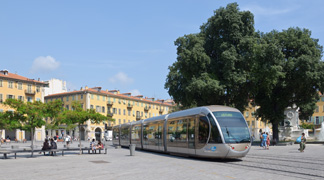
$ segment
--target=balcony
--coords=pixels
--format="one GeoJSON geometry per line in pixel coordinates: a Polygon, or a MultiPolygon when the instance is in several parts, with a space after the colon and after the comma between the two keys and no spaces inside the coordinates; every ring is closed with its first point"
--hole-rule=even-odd
{"type": "Polygon", "coordinates": [[[111,101],[107,101],[107,106],[112,106],[113,104],[113,102],[111,101]]]}
{"type": "Polygon", "coordinates": [[[147,111],[151,108],[149,106],[145,106],[144,109],[144,111],[147,111]]]}
{"type": "Polygon", "coordinates": [[[107,117],[112,117],[113,115],[113,113],[107,112],[107,117]]]}
{"type": "Polygon", "coordinates": [[[131,109],[132,107],[133,109],[133,105],[129,103],[127,104],[127,108],[131,109]]]}
{"type": "Polygon", "coordinates": [[[164,112],[164,108],[160,108],[159,111],[159,113],[163,113],[164,112]]]}
{"type": "Polygon", "coordinates": [[[25,90],[25,94],[34,95],[36,94],[36,92],[32,90],[25,90]]]}
{"type": "Polygon", "coordinates": [[[136,120],[140,120],[141,118],[142,117],[137,115],[136,118],[136,120]]]}

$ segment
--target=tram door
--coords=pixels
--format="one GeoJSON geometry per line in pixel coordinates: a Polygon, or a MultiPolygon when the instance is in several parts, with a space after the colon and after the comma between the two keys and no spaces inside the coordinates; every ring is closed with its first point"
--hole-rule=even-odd
{"type": "Polygon", "coordinates": [[[195,143],[196,135],[195,137],[196,131],[195,129],[196,125],[195,117],[191,117],[189,118],[188,119],[188,153],[191,154],[196,154],[196,148],[195,143]]]}

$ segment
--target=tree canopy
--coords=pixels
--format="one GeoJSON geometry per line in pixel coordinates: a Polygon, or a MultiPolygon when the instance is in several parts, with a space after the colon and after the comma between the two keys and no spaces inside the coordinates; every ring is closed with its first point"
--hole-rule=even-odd
{"type": "Polygon", "coordinates": [[[173,65],[169,67],[169,73],[166,80],[165,87],[176,103],[180,103],[185,107],[218,104],[222,104],[230,106],[235,106],[242,111],[248,103],[249,95],[248,93],[250,84],[249,77],[249,73],[252,63],[251,55],[254,42],[254,25],[253,14],[248,11],[239,11],[237,3],[232,3],[225,8],[221,8],[215,11],[214,16],[208,19],[207,23],[202,24],[200,33],[186,35],[177,39],[174,44],[177,46],[177,60],[173,65]]]}
{"type": "Polygon", "coordinates": [[[268,33],[254,32],[254,18],[252,13],[248,11],[240,11],[237,3],[230,3],[226,8],[222,7],[215,11],[213,16],[209,18],[207,22],[201,26],[199,33],[186,35],[178,38],[175,42],[177,49],[177,60],[169,68],[169,73],[166,80],[165,87],[176,103],[181,104],[185,108],[193,106],[197,106],[217,104],[235,107],[243,112],[252,98],[254,105],[259,107],[257,115],[265,120],[269,120],[273,125],[274,138],[278,139],[278,123],[284,119],[284,109],[295,104],[300,108],[300,117],[305,119],[313,113],[319,92],[323,92],[323,77],[322,46],[318,45],[318,40],[311,37],[311,33],[308,29],[292,28],[279,32],[275,30],[268,33]]]}

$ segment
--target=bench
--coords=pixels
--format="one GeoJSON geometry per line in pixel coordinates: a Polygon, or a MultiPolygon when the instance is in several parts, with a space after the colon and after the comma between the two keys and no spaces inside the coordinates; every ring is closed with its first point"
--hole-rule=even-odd
{"type": "MultiPolygon", "coordinates": [[[[6,150],[0,150],[0,154],[2,154],[4,155],[4,159],[8,159],[7,155],[11,153],[13,153],[16,160],[17,154],[18,153],[30,153],[33,151],[30,149],[18,149],[14,148],[16,149],[6,150]]],[[[49,153],[53,152],[53,156],[55,154],[56,156],[56,152],[62,152],[62,156],[64,156],[64,152],[69,151],[80,151],[80,148],[69,148],[65,149],[55,149],[41,150],[37,149],[32,152],[37,153],[44,153],[44,156],[46,152],[50,152],[49,153]]],[[[96,154],[97,152],[98,151],[100,155],[102,151],[105,154],[107,154],[107,148],[94,150],[94,153],[90,153],[91,149],[87,148],[81,148],[81,151],[83,155],[84,153],[82,152],[87,151],[88,151],[88,154],[96,154]]]]}

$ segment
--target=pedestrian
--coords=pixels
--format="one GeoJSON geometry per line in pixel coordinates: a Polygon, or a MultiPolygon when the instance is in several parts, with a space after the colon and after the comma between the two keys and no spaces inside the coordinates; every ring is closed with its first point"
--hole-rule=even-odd
{"type": "Polygon", "coordinates": [[[306,141],[305,133],[302,133],[300,145],[300,150],[299,148],[300,152],[304,152],[306,141]]]}
{"type": "Polygon", "coordinates": [[[96,149],[96,146],[95,139],[92,139],[91,143],[90,141],[90,148],[92,151],[93,154],[96,149]]]}
{"type": "Polygon", "coordinates": [[[264,132],[263,131],[262,138],[262,146],[265,150],[266,148],[267,134],[264,132]]]}
{"type": "Polygon", "coordinates": [[[266,142],[267,148],[269,151],[270,141],[270,136],[267,132],[266,134],[267,136],[266,142]]]}
{"type": "Polygon", "coordinates": [[[261,128],[259,131],[260,143],[260,147],[262,147],[262,138],[263,140],[262,133],[263,135],[261,128]]]}
{"type": "MultiPolygon", "coordinates": [[[[50,141],[50,149],[57,149],[57,145],[53,138],[51,138],[50,141]]],[[[52,150],[51,155],[54,156],[54,152],[52,150]]],[[[56,151],[55,154],[56,156],[56,151]]]]}

